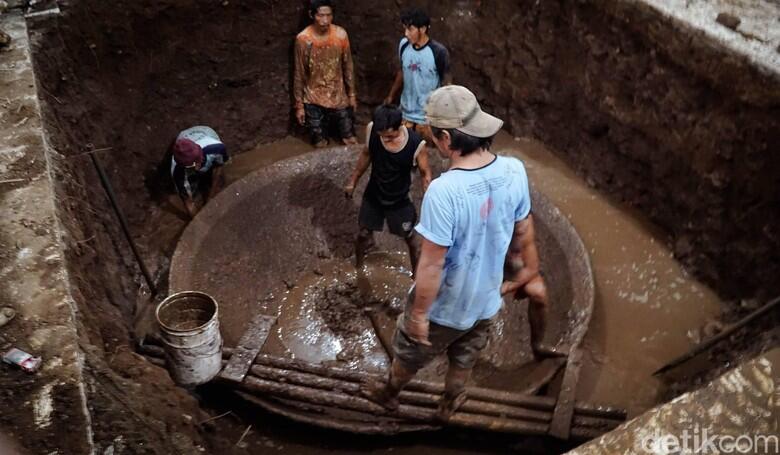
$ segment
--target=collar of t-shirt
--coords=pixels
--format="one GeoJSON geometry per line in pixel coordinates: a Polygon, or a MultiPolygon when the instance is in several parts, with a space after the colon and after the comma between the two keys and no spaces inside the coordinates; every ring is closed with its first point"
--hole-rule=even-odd
{"type": "MultiPolygon", "coordinates": [[[[407,127],[401,124],[401,130],[404,137],[402,144],[399,148],[395,150],[388,148],[387,144],[382,141],[380,136],[380,141],[385,149],[386,150],[391,153],[399,153],[405,148],[408,143],[409,139],[409,135],[407,127]]],[[[370,143],[370,138],[371,132],[373,128],[373,122],[370,122],[367,127],[366,145],[370,143]]]]}

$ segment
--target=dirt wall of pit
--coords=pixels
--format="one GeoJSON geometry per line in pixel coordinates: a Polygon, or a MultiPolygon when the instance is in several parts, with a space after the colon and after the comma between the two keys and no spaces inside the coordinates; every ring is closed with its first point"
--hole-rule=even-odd
{"type": "MultiPolygon", "coordinates": [[[[155,276],[165,276],[168,259],[187,220],[163,199],[155,174],[164,151],[180,128],[206,123],[218,130],[233,153],[296,130],[290,116],[290,67],[293,37],[306,23],[304,1],[208,1],[190,0],[128,1],[74,0],[61,4],[62,16],[38,19],[30,27],[45,117],[54,149],[60,214],[69,233],[64,239],[76,297],[85,326],[83,336],[88,358],[96,442],[106,447],[121,433],[125,442],[180,449],[199,437],[190,415],[197,412],[194,401],[175,391],[166,374],[128,352],[139,280],[138,271],[85,151],[98,149],[145,259],[155,276]],[[169,406],[159,406],[159,396],[170,396],[169,406]]],[[[778,294],[780,211],[778,140],[778,80],[766,76],[633,2],[547,1],[426,1],[414,2],[429,9],[434,18],[433,35],[451,48],[455,82],[474,88],[486,108],[504,118],[515,135],[532,135],[555,147],[589,181],[646,212],[672,235],[678,256],[726,296],[744,296],[778,294]]],[[[391,82],[396,45],[401,33],[397,12],[411,1],[389,2],[337,1],[337,22],[349,30],[356,62],[361,119],[384,98],[391,82]]]]}
{"type": "Polygon", "coordinates": [[[435,16],[444,17],[442,36],[453,49],[456,80],[474,88],[487,106],[507,121],[515,135],[534,135],[557,150],[588,182],[641,209],[671,235],[676,256],[725,297],[771,297],[780,293],[780,285],[775,278],[780,272],[780,145],[780,80],[753,67],[746,58],[730,53],[690,26],[670,20],[642,2],[606,1],[485,2],[454,2],[463,6],[454,12],[442,2],[428,2],[435,16]]]}
{"type": "MultiPolygon", "coordinates": [[[[778,294],[780,285],[773,279],[780,271],[780,194],[776,191],[780,169],[778,149],[780,82],[714,45],[702,35],[665,18],[642,3],[562,1],[427,1],[414,2],[428,9],[434,19],[433,34],[452,50],[455,81],[473,88],[487,107],[505,119],[515,135],[532,135],[555,147],[589,182],[642,209],[671,234],[678,257],[728,298],[778,294]]],[[[178,130],[199,122],[211,125],[223,135],[231,151],[242,151],[261,141],[281,137],[294,128],[290,118],[290,58],[293,36],[306,24],[305,2],[196,2],[189,0],[146,2],[80,0],[62,7],[65,15],[45,34],[38,52],[47,101],[61,129],[59,148],[66,156],[93,148],[113,147],[104,154],[108,166],[123,169],[116,177],[119,195],[149,254],[168,254],[184,222],[157,210],[149,198],[149,178],[163,151],[178,130]]],[[[337,22],[349,29],[356,61],[362,117],[385,96],[392,76],[393,58],[401,30],[397,20],[399,9],[413,2],[399,1],[380,5],[375,2],[337,3],[337,22]]]]}

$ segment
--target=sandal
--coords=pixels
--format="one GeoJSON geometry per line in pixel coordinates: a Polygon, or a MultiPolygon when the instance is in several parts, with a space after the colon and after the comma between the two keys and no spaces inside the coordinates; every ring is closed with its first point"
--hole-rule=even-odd
{"type": "Polygon", "coordinates": [[[465,389],[453,397],[449,397],[446,393],[441,398],[435,417],[439,422],[446,423],[450,420],[452,416],[463,404],[467,400],[467,395],[465,389]]]}
{"type": "Polygon", "coordinates": [[[2,307],[0,310],[0,327],[4,326],[12,320],[16,316],[16,312],[13,308],[9,307],[2,307]]]}
{"type": "Polygon", "coordinates": [[[398,409],[399,405],[398,395],[392,396],[388,393],[387,386],[383,383],[375,381],[361,387],[359,394],[362,397],[372,402],[381,406],[390,411],[394,411],[398,409]]]}

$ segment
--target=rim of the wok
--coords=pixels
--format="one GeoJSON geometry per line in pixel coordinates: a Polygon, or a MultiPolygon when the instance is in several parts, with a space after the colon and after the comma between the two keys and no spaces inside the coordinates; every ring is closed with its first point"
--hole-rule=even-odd
{"type": "MultiPolygon", "coordinates": [[[[346,146],[329,149],[321,149],[280,161],[250,173],[224,189],[201,210],[183,232],[171,261],[169,272],[170,289],[175,289],[179,279],[188,279],[187,271],[183,266],[189,255],[208,235],[212,225],[224,217],[232,209],[232,201],[243,193],[250,193],[258,181],[285,180],[313,167],[315,160],[319,166],[322,159],[333,165],[355,158],[354,151],[346,146]]],[[[532,187],[531,192],[534,221],[545,225],[563,251],[570,274],[574,291],[569,316],[574,319],[560,343],[573,350],[578,348],[587,331],[592,315],[595,298],[595,289],[590,258],[581,238],[568,218],[543,194],[532,187]]],[[[290,407],[274,400],[252,396],[251,401],[267,410],[302,423],[343,431],[356,431],[369,434],[377,434],[376,423],[368,422],[361,426],[359,422],[349,421],[349,425],[332,417],[325,418],[290,407]]],[[[438,427],[410,422],[398,424],[383,434],[430,430],[438,427]]],[[[251,398],[242,393],[245,398],[251,398]]]]}

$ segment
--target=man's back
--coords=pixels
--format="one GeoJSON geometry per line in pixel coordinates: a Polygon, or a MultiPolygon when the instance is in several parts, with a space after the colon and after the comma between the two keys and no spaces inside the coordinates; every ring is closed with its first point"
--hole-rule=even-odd
{"type": "Polygon", "coordinates": [[[441,287],[429,315],[431,322],[462,330],[472,327],[476,321],[494,316],[501,307],[500,287],[503,279],[503,264],[516,222],[526,218],[530,212],[530,196],[526,172],[521,162],[515,158],[496,157],[494,161],[482,168],[473,170],[451,169],[433,182],[426,194],[417,231],[427,239],[448,249],[442,275],[441,287]]]}

